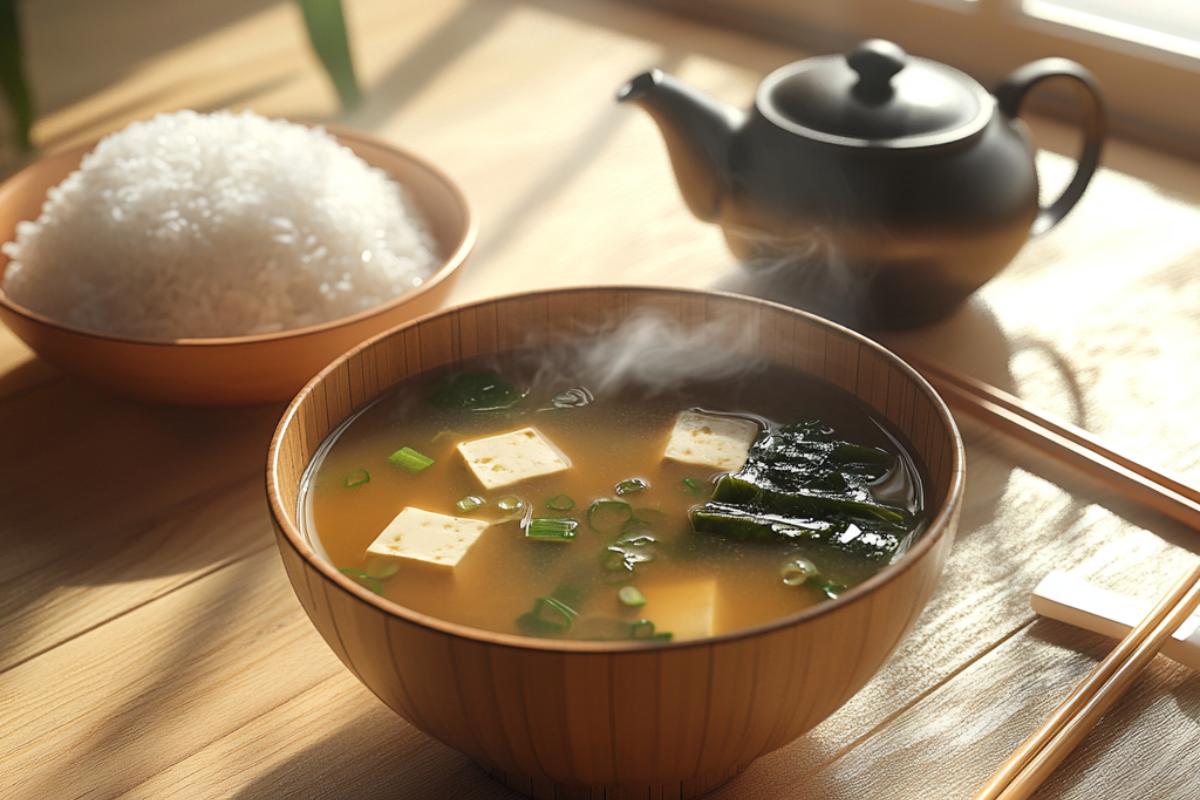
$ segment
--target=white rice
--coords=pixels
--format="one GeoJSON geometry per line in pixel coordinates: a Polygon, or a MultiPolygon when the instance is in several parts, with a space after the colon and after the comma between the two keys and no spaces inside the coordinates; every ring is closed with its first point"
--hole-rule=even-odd
{"type": "Polygon", "coordinates": [[[104,139],[60,186],[50,190],[38,221],[19,223],[14,241],[1,245],[11,260],[4,274],[4,291],[17,303],[52,318],[81,328],[156,339],[199,338],[268,333],[321,323],[371,308],[421,283],[439,266],[434,243],[401,187],[321,130],[256,115],[182,111],[134,124],[104,139]]]}

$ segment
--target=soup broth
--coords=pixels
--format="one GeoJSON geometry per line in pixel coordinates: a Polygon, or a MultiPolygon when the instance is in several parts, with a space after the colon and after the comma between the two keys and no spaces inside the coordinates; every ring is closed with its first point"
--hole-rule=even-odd
{"type": "Polygon", "coordinates": [[[335,566],[400,605],[447,621],[503,633],[588,639],[688,639],[760,624],[819,603],[870,577],[899,555],[922,526],[923,496],[920,471],[898,435],[850,393],[766,361],[748,366],[736,380],[682,379],[669,389],[636,380],[589,386],[586,378],[545,364],[570,362],[519,351],[409,380],[357,415],[330,438],[310,468],[302,501],[309,532],[335,566]],[[727,470],[663,457],[678,417],[689,409],[726,419],[750,421],[761,436],[798,421],[815,420],[836,439],[887,454],[887,473],[870,480],[870,500],[899,510],[907,526],[896,547],[870,555],[797,536],[748,536],[696,531],[691,516],[710,499],[727,470]],[[405,508],[489,523],[454,567],[368,553],[368,548],[405,508]],[[571,466],[488,490],[469,466],[458,445],[531,427],[571,466]],[[448,407],[444,393],[456,382],[484,406],[512,405],[488,410],[448,407]]]}

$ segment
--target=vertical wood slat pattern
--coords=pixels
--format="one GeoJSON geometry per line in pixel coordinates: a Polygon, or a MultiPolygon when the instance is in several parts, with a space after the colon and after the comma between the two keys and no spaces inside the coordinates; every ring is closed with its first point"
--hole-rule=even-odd
{"type": "Polygon", "coordinates": [[[936,583],[951,542],[957,509],[935,523],[902,564],[834,603],[756,632],[639,650],[605,643],[547,644],[462,629],[390,607],[320,562],[295,527],[296,485],[313,453],[330,430],[389,386],[423,370],[451,368],[466,358],[535,343],[569,340],[594,332],[609,315],[623,318],[650,308],[692,328],[729,318],[752,339],[729,345],[807,371],[853,391],[899,426],[931,469],[935,506],[961,490],[961,450],[947,413],[892,357],[861,337],[788,309],[748,299],[709,293],[619,287],[552,291],[488,301],[420,320],[352,352],[289,409],[273,443],[271,497],[284,564],[307,613],[341,659],[386,703],[424,732],[460,750],[530,796],[689,797],[720,784],[758,757],[800,736],[839,707],[869,679],[910,630],[936,583]]]}

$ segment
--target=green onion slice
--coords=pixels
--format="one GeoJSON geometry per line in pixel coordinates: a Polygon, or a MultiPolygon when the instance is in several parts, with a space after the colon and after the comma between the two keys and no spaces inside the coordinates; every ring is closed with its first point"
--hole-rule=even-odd
{"type": "Polygon", "coordinates": [[[469,513],[485,505],[485,499],[475,496],[468,496],[456,502],[455,506],[458,511],[462,513],[469,513]]]}
{"type": "Polygon", "coordinates": [[[373,557],[368,559],[365,570],[366,573],[369,577],[380,580],[388,578],[399,572],[400,566],[398,560],[392,558],[380,557],[373,557]]]}
{"type": "Polygon", "coordinates": [[[604,569],[609,572],[620,573],[622,581],[628,579],[631,575],[634,565],[626,560],[624,551],[618,548],[608,548],[601,556],[601,563],[604,569]]]}
{"type": "Polygon", "coordinates": [[[588,508],[587,515],[588,524],[594,531],[604,534],[615,534],[621,531],[623,525],[633,518],[633,511],[631,506],[625,502],[610,500],[597,500],[588,508]]]}
{"type": "Polygon", "coordinates": [[[525,533],[526,538],[547,541],[570,541],[575,539],[579,523],[575,520],[570,518],[535,518],[530,521],[525,533]]]}
{"type": "Polygon", "coordinates": [[[821,588],[829,599],[837,599],[841,594],[847,590],[847,586],[841,583],[832,581],[822,583],[821,588]]]}
{"type": "Polygon", "coordinates": [[[496,506],[506,520],[518,519],[524,517],[529,505],[522,498],[512,495],[507,495],[500,498],[496,501],[496,506]]]}
{"type": "Polygon", "coordinates": [[[682,491],[693,496],[700,496],[703,492],[703,488],[700,481],[692,477],[681,479],[679,486],[682,491]]]}
{"type": "Polygon", "coordinates": [[[344,481],[344,486],[348,488],[364,485],[370,481],[370,476],[367,470],[363,469],[358,469],[345,476],[344,481]]]}
{"type": "Polygon", "coordinates": [[[653,536],[641,529],[635,527],[622,532],[613,542],[616,547],[629,546],[638,547],[652,545],[657,541],[653,536]]]}
{"type": "Polygon", "coordinates": [[[551,597],[540,597],[535,601],[533,610],[527,612],[517,619],[518,628],[527,635],[542,636],[561,634],[569,630],[577,614],[571,607],[551,597]]]}
{"type": "Polygon", "coordinates": [[[583,585],[564,581],[557,586],[551,593],[550,597],[564,604],[570,609],[574,609],[582,605],[589,593],[588,588],[583,585]]]}
{"type": "Polygon", "coordinates": [[[608,572],[631,573],[637,564],[650,562],[655,560],[656,556],[655,550],[651,546],[615,545],[608,546],[601,556],[601,564],[608,572]]]}
{"type": "Polygon", "coordinates": [[[566,511],[575,507],[576,503],[571,497],[565,494],[561,494],[545,499],[545,506],[551,510],[560,511],[566,511]]]}
{"type": "Polygon", "coordinates": [[[654,623],[649,620],[643,619],[631,624],[630,631],[630,638],[637,640],[650,641],[648,640],[667,641],[671,640],[672,636],[671,632],[656,632],[654,623]]]}
{"type": "Polygon", "coordinates": [[[803,585],[807,580],[820,576],[819,569],[809,560],[805,558],[796,558],[785,563],[779,571],[784,584],[793,587],[803,585]]]}
{"type": "Polygon", "coordinates": [[[388,458],[388,462],[394,466],[414,474],[422,471],[434,463],[433,459],[418,452],[406,446],[395,452],[388,458]]]}
{"type": "Polygon", "coordinates": [[[368,588],[375,593],[382,595],[382,584],[378,579],[362,571],[348,568],[339,569],[340,572],[353,578],[368,588]]]}
{"type": "Polygon", "coordinates": [[[644,595],[635,587],[631,585],[627,585],[621,587],[618,591],[618,599],[624,605],[632,607],[639,607],[645,605],[646,599],[644,595]]]}
{"type": "Polygon", "coordinates": [[[648,481],[639,478],[635,478],[622,481],[615,486],[615,491],[618,496],[623,496],[640,493],[649,487],[648,481]]]}

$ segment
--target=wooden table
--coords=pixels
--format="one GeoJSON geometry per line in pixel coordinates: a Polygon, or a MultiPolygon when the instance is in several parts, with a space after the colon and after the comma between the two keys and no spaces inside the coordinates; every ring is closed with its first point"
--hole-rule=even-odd
{"type": "MultiPolygon", "coordinates": [[[[463,756],[413,730],[358,684],[320,640],[287,584],[272,537],[262,486],[266,446],[283,405],[227,410],[140,406],[64,377],[0,330],[0,795],[7,800],[78,798],[514,798],[463,756]]],[[[354,114],[338,115],[332,93],[306,47],[297,10],[288,2],[217,0],[205,3],[62,0],[24,4],[31,77],[42,111],[34,137],[48,153],[163,110],[232,108],[355,126],[402,144],[443,166],[465,187],[481,219],[482,237],[452,300],[465,301],[533,287],[601,283],[725,287],[738,274],[715,229],[693,219],[682,206],[657,130],[641,111],[613,103],[622,81],[649,66],[662,67],[732,103],[745,106],[761,76],[802,53],[623,2],[348,0],[347,12],[368,102],[354,114]]],[[[1037,616],[1028,608],[1031,589],[1052,567],[1065,568],[1136,597],[1154,598],[1200,554],[1200,534],[1121,500],[965,419],[969,458],[967,506],[958,540],[938,592],[905,645],[866,689],[814,732],[757,762],[712,798],[967,798],[1110,648],[1114,642],[1037,616]]],[[[956,366],[1083,426],[1196,485],[1200,472],[1200,165],[1112,141],[1101,174],[1065,224],[1035,242],[952,319],[931,328],[881,337],[886,343],[956,366]]],[[[1195,800],[1200,794],[1200,676],[1160,656],[1037,797],[1195,800]]],[[[1069,173],[1070,131],[1035,120],[1051,181],[1069,173]]]]}

